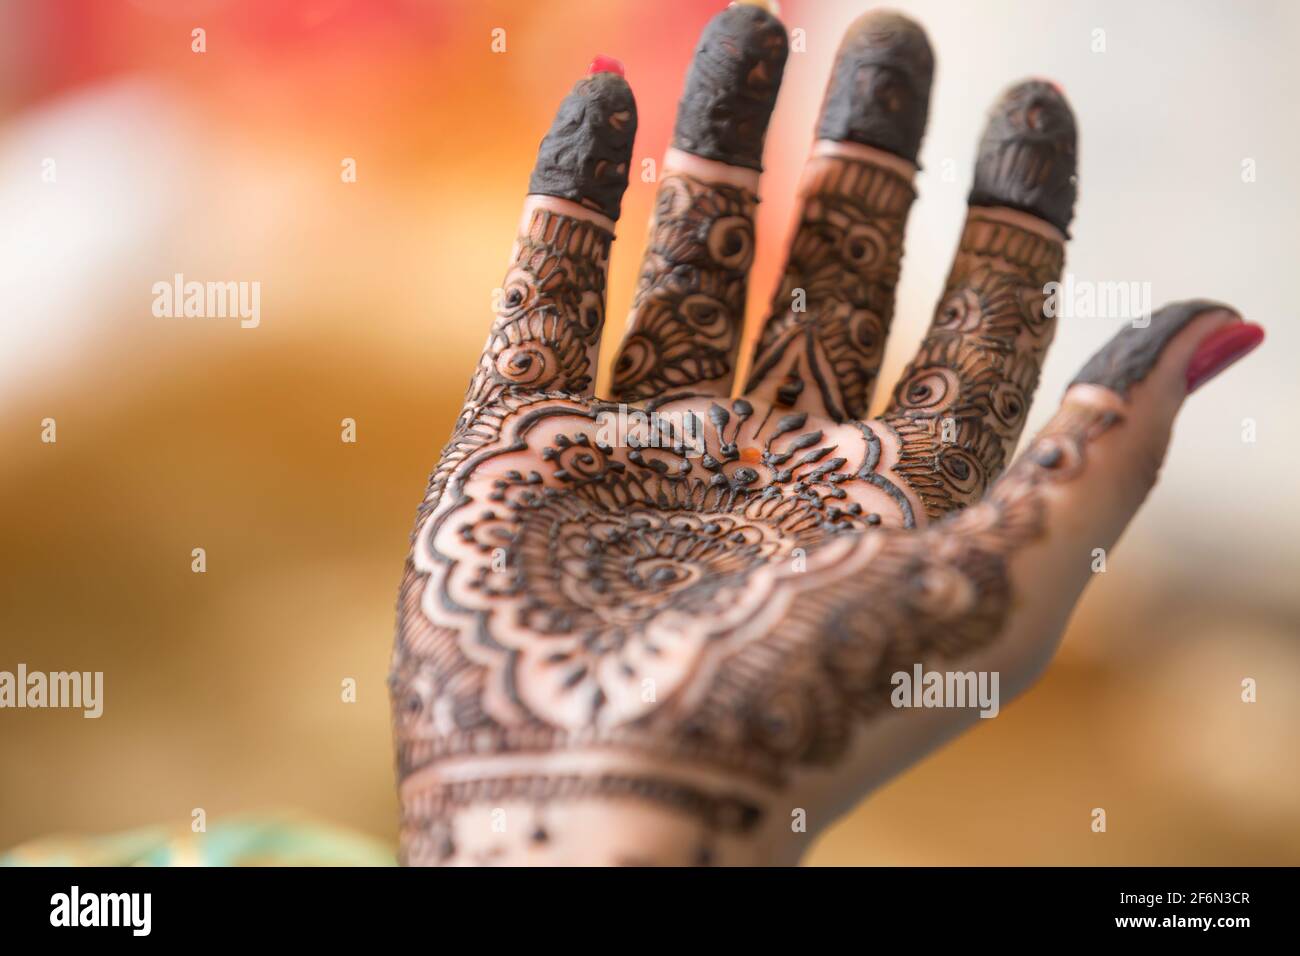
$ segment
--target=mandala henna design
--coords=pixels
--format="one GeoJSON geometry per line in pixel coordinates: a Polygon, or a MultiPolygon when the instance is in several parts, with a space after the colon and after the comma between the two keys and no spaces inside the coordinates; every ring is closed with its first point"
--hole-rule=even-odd
{"type": "Polygon", "coordinates": [[[614,447],[602,441],[600,419],[617,407],[551,401],[523,407],[505,423],[502,436],[467,456],[448,489],[453,503],[434,512],[416,544],[417,566],[437,572],[424,610],[435,620],[464,626],[466,612],[475,622],[461,631],[481,635],[462,649],[489,668],[484,706],[504,726],[539,720],[572,731],[623,724],[652,708],[641,693],[641,681],[652,677],[662,699],[685,685],[706,662],[701,658],[724,643],[721,632],[703,633],[693,620],[758,615],[769,595],[753,576],[780,578],[796,549],[812,555],[828,535],[881,522],[861,505],[862,489],[889,485],[876,471],[879,445],[871,429],[847,429],[835,438],[806,427],[806,414],[758,419],[744,400],[701,409],[695,431],[707,435],[707,451],[692,458],[683,443],[668,447],[614,447]],[[512,466],[520,458],[542,465],[526,470],[512,466]]]}
{"type": "Polygon", "coordinates": [[[1055,331],[1055,320],[1047,315],[1045,287],[1060,276],[1063,263],[1063,243],[971,210],[950,275],[930,328],[916,356],[901,376],[882,421],[896,433],[903,448],[898,470],[923,503],[928,517],[935,518],[976,501],[1010,456],[1022,430],[1044,357],[1055,331]]]}
{"type": "Polygon", "coordinates": [[[915,532],[881,527],[852,499],[878,454],[868,438],[845,448],[846,425],[833,435],[809,428],[805,414],[761,415],[744,399],[723,405],[676,399],[706,419],[707,449],[694,459],[680,440],[655,447],[613,447],[594,438],[600,403],[514,394],[493,435],[460,458],[419,529],[399,604],[399,634],[391,679],[404,787],[404,850],[407,862],[448,862],[456,859],[455,818],[465,804],[531,792],[539,806],[575,795],[663,799],[696,820],[704,842],[742,807],[747,831],[763,819],[763,801],[694,783],[689,768],[703,765],[735,776],[745,794],[778,794],[796,766],[830,766],[842,758],[856,723],[887,706],[890,674],[913,664],[968,653],[996,637],[1012,601],[1005,560],[1013,549],[1041,534],[1041,506],[1032,492],[1043,481],[1069,479],[1082,468],[1084,443],[1118,419],[1076,410],[1059,417],[987,499],[954,522],[915,532]],[[665,758],[681,775],[585,774],[487,776],[470,785],[439,781],[440,765],[460,757],[589,752],[592,748],[665,758]]]}
{"type": "Polygon", "coordinates": [[[769,318],[763,327],[746,393],[765,396],[780,406],[808,408],[839,422],[865,416],[883,353],[901,264],[903,232],[915,192],[904,176],[857,159],[821,157],[811,161],[799,223],[769,318]]]}
{"type": "Polygon", "coordinates": [[[744,317],[747,275],[754,256],[754,214],[758,199],[752,192],[735,186],[705,183],[681,173],[666,176],[659,189],[651,232],[626,334],[613,368],[612,394],[627,402],[646,399],[673,389],[715,384],[719,393],[728,390],[744,317]]]}

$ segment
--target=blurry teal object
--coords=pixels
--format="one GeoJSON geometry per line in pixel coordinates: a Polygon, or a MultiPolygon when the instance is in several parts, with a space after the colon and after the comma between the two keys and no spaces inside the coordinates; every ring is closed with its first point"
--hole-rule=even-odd
{"type": "Polygon", "coordinates": [[[0,866],[378,866],[394,866],[396,862],[393,848],[371,837],[290,814],[235,817],[213,823],[205,833],[192,833],[189,827],[175,828],[153,827],[99,837],[53,836],[32,841],[0,854],[0,866]]]}

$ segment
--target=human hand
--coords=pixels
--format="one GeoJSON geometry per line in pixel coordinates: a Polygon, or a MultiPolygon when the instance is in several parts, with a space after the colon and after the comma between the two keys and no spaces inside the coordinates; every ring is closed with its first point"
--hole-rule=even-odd
{"type": "Polygon", "coordinates": [[[853,24],[839,52],[800,189],[800,220],[740,398],[730,398],[743,320],[762,145],[787,54],[784,28],[759,6],[733,5],[707,26],[686,83],[629,321],[605,401],[594,398],[607,262],[637,126],[632,92],[613,63],[600,60],[567,98],[541,148],[495,320],[461,414],[420,510],[399,602],[392,684],[403,817],[402,856],[405,863],[738,863],[794,861],[814,833],[876,786],[977,718],[976,707],[893,707],[898,673],[996,675],[1003,701],[1025,687],[1048,661],[1089,573],[1093,549],[1111,547],[1154,483],[1177,409],[1189,391],[1263,338],[1230,308],[1201,300],[1174,304],[1123,332],[1083,367],[1054,418],[1008,470],[1055,326],[1045,289],[1059,278],[1075,197],[1075,120],[1059,89],[1039,80],[1014,85],[994,107],[979,149],[966,226],[932,325],[880,418],[866,419],[889,325],[934,64],[924,32],[899,14],[871,12],[853,24]]]}

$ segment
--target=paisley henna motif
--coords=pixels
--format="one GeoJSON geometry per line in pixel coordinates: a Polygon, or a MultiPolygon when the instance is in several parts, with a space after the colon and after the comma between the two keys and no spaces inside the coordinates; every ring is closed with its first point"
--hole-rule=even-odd
{"type": "Polygon", "coordinates": [[[534,210],[526,231],[518,238],[511,267],[504,281],[489,338],[467,396],[470,405],[482,405],[508,388],[536,391],[589,392],[604,320],[604,294],[611,235],[595,224],[543,209],[534,210]]]}
{"type": "Polygon", "coordinates": [[[1063,263],[1063,243],[990,217],[972,208],[944,294],[917,355],[899,379],[891,403],[881,420],[897,434],[903,447],[898,471],[922,500],[928,517],[935,518],[976,501],[1005,466],[1023,427],[1045,354],[1055,331],[1055,320],[1046,314],[1044,287],[1059,278],[1063,263]]]}
{"type": "Polygon", "coordinates": [[[654,219],[626,335],[614,364],[612,392],[623,401],[639,401],[676,389],[714,385],[720,395],[729,389],[744,316],[747,274],[754,257],[754,215],[758,197],[746,190],[729,185],[704,183],[684,174],[666,175],[658,192],[654,219]]]}

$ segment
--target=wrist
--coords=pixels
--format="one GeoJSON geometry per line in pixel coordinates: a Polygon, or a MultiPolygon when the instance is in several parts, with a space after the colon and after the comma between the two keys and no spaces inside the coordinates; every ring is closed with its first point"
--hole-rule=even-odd
{"type": "Polygon", "coordinates": [[[713,781],[675,769],[643,765],[579,769],[565,764],[561,755],[550,755],[538,767],[498,758],[478,762],[462,774],[449,773],[445,765],[436,772],[415,773],[402,784],[401,862],[411,865],[496,865],[557,866],[652,865],[758,865],[786,862],[789,854],[768,831],[772,816],[761,802],[724,781],[713,781]]]}

